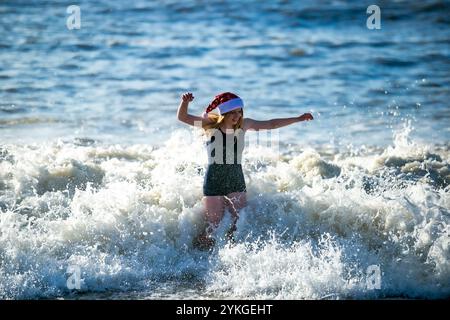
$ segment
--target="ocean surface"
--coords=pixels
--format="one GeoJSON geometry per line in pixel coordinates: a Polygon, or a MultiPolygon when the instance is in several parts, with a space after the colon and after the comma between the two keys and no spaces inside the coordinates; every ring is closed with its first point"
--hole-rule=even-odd
{"type": "Polygon", "coordinates": [[[67,29],[67,1],[8,1],[0,1],[0,299],[380,299],[393,298],[450,299],[450,27],[450,1],[376,1],[381,10],[381,30],[371,30],[366,27],[368,1],[105,1],[77,1],[81,11],[81,29],[67,29]],[[243,166],[248,190],[248,206],[242,210],[233,244],[223,238],[231,219],[228,212],[215,234],[218,243],[212,252],[199,251],[191,245],[202,223],[202,182],[207,159],[202,135],[177,121],[176,112],[182,92],[194,92],[190,113],[201,114],[215,94],[232,90],[245,101],[245,116],[260,120],[312,113],[316,119],[282,128],[268,137],[248,132],[243,166]],[[276,146],[262,142],[275,136],[276,146]]]}

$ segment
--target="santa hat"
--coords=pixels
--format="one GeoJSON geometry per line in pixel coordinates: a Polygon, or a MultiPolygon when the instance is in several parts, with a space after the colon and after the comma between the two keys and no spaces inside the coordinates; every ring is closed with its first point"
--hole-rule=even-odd
{"type": "Polygon", "coordinates": [[[244,104],[242,99],[236,95],[230,92],[225,92],[215,96],[215,98],[208,106],[204,114],[205,117],[208,113],[217,108],[219,112],[220,115],[222,115],[233,110],[244,107],[244,104]]]}

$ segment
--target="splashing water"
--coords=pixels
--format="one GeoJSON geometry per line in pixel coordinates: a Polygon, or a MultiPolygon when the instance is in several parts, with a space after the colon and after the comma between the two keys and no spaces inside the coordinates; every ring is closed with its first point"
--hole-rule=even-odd
{"type": "Polygon", "coordinates": [[[224,235],[232,219],[228,212],[216,232],[217,246],[212,253],[201,252],[192,247],[192,241],[202,226],[201,186],[204,172],[204,160],[198,156],[203,150],[202,140],[196,138],[189,146],[180,139],[184,132],[176,132],[161,149],[142,145],[123,146],[62,142],[33,145],[5,145],[1,147],[0,175],[0,294],[3,298],[84,297],[143,297],[318,299],[405,297],[416,298],[444,298],[450,296],[449,229],[449,150],[432,150],[408,139],[412,127],[407,126],[395,135],[394,144],[384,150],[365,148],[353,152],[337,151],[332,155],[319,149],[291,151],[276,155],[267,150],[261,163],[261,154],[248,147],[244,165],[248,189],[248,206],[240,212],[234,244],[227,243],[224,235]],[[70,290],[67,285],[69,265],[80,267],[80,290],[70,290]],[[377,266],[381,272],[379,290],[368,287],[368,266],[377,266]]]}

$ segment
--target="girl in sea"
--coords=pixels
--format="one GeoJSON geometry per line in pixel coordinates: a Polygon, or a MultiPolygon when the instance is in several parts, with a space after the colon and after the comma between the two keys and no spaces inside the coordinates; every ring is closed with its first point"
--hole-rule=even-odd
{"type": "Polygon", "coordinates": [[[203,116],[196,116],[188,113],[188,105],[195,97],[189,92],[182,95],[177,115],[178,119],[184,123],[194,126],[201,126],[207,135],[208,165],[204,179],[203,190],[203,198],[206,227],[194,240],[194,245],[201,249],[209,249],[216,243],[212,236],[213,232],[223,218],[227,206],[232,216],[233,223],[228,233],[230,239],[236,228],[236,223],[239,217],[239,211],[246,206],[247,199],[246,194],[246,185],[241,164],[245,132],[249,130],[269,130],[279,128],[303,121],[313,120],[313,116],[309,113],[305,113],[298,117],[282,118],[260,121],[243,117],[244,101],[234,93],[226,92],[217,95],[207,107],[203,116]]]}

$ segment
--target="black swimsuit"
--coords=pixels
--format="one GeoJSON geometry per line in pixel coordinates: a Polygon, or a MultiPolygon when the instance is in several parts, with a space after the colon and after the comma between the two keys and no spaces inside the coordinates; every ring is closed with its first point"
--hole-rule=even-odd
{"type": "Polygon", "coordinates": [[[224,196],[234,192],[246,192],[246,186],[241,164],[242,154],[244,147],[244,134],[242,130],[237,130],[239,133],[231,134],[225,134],[221,130],[214,129],[214,134],[207,143],[208,156],[209,162],[204,181],[203,192],[204,196],[224,196]],[[233,145],[233,150],[226,150],[227,140],[229,146],[233,145]],[[235,140],[232,144],[230,139],[235,140]],[[217,143],[213,143],[217,140],[217,143]],[[220,142],[222,139],[222,145],[220,142]],[[222,157],[220,154],[222,151],[222,157]]]}

